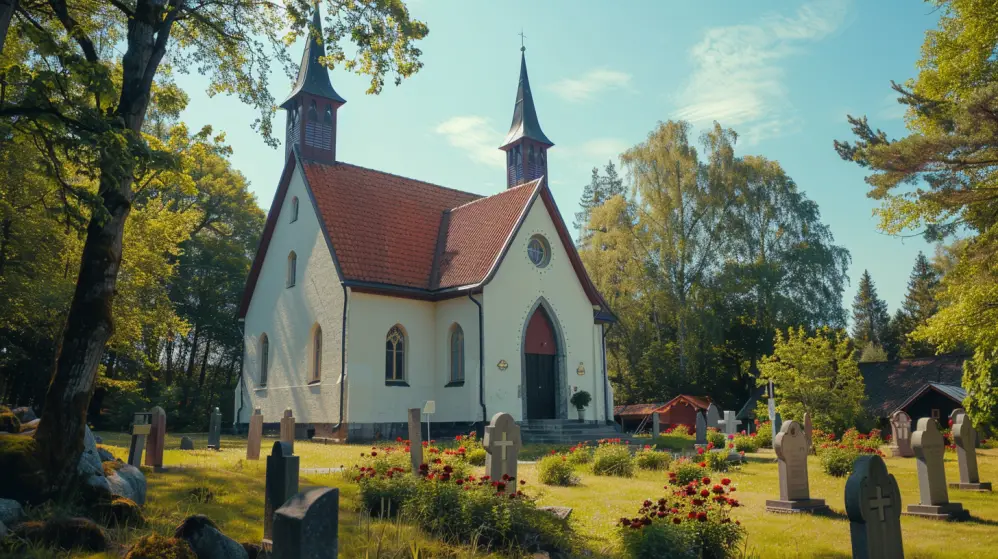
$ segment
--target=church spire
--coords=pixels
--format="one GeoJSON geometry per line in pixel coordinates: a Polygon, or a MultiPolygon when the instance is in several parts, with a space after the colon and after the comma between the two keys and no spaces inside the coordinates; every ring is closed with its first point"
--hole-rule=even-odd
{"type": "Polygon", "coordinates": [[[286,143],[287,153],[291,152],[292,147],[297,145],[305,158],[327,163],[335,162],[337,109],[346,102],[334,89],[331,83],[327,68],[320,63],[320,58],[324,57],[326,53],[322,42],[323,36],[319,9],[317,4],[308,31],[308,35],[298,74],[290,95],[280,106],[287,111],[287,138],[286,143]]]}
{"type": "Polygon", "coordinates": [[[500,149],[507,153],[507,184],[509,188],[547,175],[547,166],[546,151],[555,144],[543,133],[539,123],[530,88],[525,59],[525,47],[521,46],[521,63],[518,88],[511,127],[500,149]]]}

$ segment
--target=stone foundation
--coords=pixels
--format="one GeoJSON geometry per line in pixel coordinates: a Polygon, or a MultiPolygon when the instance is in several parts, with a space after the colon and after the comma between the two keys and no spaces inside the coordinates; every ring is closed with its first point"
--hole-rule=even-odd
{"type": "MultiPolygon", "coordinates": [[[[379,441],[393,441],[400,437],[408,440],[408,424],[404,422],[391,422],[387,423],[344,423],[335,428],[335,424],[327,423],[312,424],[295,423],[295,440],[310,440],[321,443],[330,444],[379,441]]],[[[476,432],[480,438],[482,434],[482,422],[431,422],[429,432],[434,440],[451,439],[458,435],[466,435],[471,432],[476,432]]],[[[263,423],[263,436],[278,437],[280,432],[280,423],[263,423]]],[[[242,423],[235,426],[238,432],[243,433],[247,432],[247,424],[242,423]]],[[[427,428],[425,422],[421,424],[423,440],[427,440],[427,428]]]]}
{"type": "Polygon", "coordinates": [[[948,503],[944,505],[923,505],[919,504],[913,505],[908,505],[904,514],[907,515],[939,520],[964,520],[969,519],[969,511],[965,510],[960,503],[948,503]]]}
{"type": "Polygon", "coordinates": [[[951,488],[969,491],[988,492],[992,492],[992,486],[991,482],[971,483],[952,482],[947,485],[951,488]]]}
{"type": "Polygon", "coordinates": [[[766,511],[780,513],[812,513],[817,514],[830,512],[829,508],[822,499],[810,499],[806,500],[787,501],[777,500],[766,500],[766,511]]]}

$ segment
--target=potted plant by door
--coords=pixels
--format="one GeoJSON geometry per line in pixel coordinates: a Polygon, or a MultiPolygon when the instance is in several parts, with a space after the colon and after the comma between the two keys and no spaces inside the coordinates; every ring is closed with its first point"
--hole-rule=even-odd
{"type": "Polygon", "coordinates": [[[583,390],[577,392],[571,397],[570,402],[577,409],[580,423],[585,421],[585,409],[590,403],[592,398],[588,392],[583,390]]]}

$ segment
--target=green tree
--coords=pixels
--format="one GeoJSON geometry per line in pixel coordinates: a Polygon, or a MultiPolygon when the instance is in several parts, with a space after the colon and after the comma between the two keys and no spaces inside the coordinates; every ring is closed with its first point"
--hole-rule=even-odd
{"type": "Polygon", "coordinates": [[[868,271],[864,270],[860,280],[858,291],[854,299],[852,313],[853,322],[851,334],[857,345],[863,347],[871,343],[881,348],[888,336],[889,318],[887,303],[878,297],[874,283],[868,271]]]}
{"type": "Polygon", "coordinates": [[[592,169],[591,181],[584,188],[579,203],[581,210],[575,214],[575,220],[572,225],[578,232],[577,246],[582,247],[587,242],[591,233],[586,227],[589,222],[592,211],[614,196],[622,196],[625,192],[622,179],[618,174],[614,164],[611,160],[604,168],[604,173],[602,177],[597,166],[592,169]]]}
{"type": "Polygon", "coordinates": [[[936,348],[926,342],[911,339],[907,336],[917,328],[926,324],[929,318],[937,312],[938,308],[936,297],[939,281],[938,276],[923,253],[919,252],[908,283],[908,288],[902,308],[905,317],[903,328],[898,331],[902,334],[901,341],[900,356],[904,358],[935,356],[936,348]]]}
{"type": "MultiPolygon", "coordinates": [[[[0,118],[17,117],[18,126],[31,129],[49,154],[53,179],[67,177],[67,163],[97,184],[96,195],[82,196],[91,209],[72,299],[45,405],[45,414],[36,436],[52,489],[69,490],[82,449],[85,412],[92,395],[105,345],[114,333],[113,304],[121,262],[125,225],[136,196],[135,177],[174,167],[176,159],[154,147],[141,135],[157,78],[167,68],[180,72],[196,69],[210,78],[209,94],[232,93],[261,111],[255,127],[273,146],[278,142],[270,133],[274,102],[267,89],[272,59],[291,65],[285,45],[305,33],[317,32],[308,25],[312,2],[293,0],[279,6],[243,0],[191,3],[180,0],[130,0],[102,3],[91,0],[50,0],[21,7],[11,31],[30,44],[32,64],[4,70],[17,90],[0,110],[0,118]]],[[[386,75],[393,74],[396,83],[418,71],[420,51],[413,44],[427,34],[426,25],[410,18],[402,1],[368,0],[356,2],[329,1],[333,18],[322,39],[327,48],[326,65],[338,64],[371,78],[370,93],[380,92],[386,75]],[[342,47],[343,40],[357,44],[351,58],[342,47]]]]}
{"type": "Polygon", "coordinates": [[[855,425],[862,414],[865,397],[865,387],[849,339],[843,331],[822,327],[813,335],[807,334],[803,328],[777,332],[773,354],[764,358],[760,364],[761,375],[758,382],[761,387],[771,380],[780,388],[777,409],[783,418],[802,421],[804,413],[810,413],[816,428],[838,432],[855,425]]]}

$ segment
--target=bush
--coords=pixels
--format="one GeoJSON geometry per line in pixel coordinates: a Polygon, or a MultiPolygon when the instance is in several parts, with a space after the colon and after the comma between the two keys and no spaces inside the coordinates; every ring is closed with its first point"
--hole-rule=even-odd
{"type": "Polygon", "coordinates": [[[706,452],[705,461],[708,469],[714,472],[728,472],[731,462],[728,460],[729,452],[725,450],[720,451],[706,452]]]}
{"type": "Polygon", "coordinates": [[[546,456],[539,461],[539,480],[546,485],[565,486],[577,485],[580,481],[566,455],[556,454],[546,456]]]}
{"type": "Polygon", "coordinates": [[[672,463],[669,475],[671,484],[673,479],[680,485],[686,485],[698,479],[702,478],[705,472],[705,462],[703,467],[696,463],[692,462],[688,459],[684,458],[680,458],[672,463]]]}
{"type": "Polygon", "coordinates": [[[677,424],[670,427],[665,430],[664,434],[677,436],[678,437],[682,437],[695,438],[695,433],[692,432],[690,427],[684,424],[677,424]]]}
{"type": "Polygon", "coordinates": [[[484,466],[486,461],[487,456],[487,452],[482,448],[478,448],[473,450],[472,450],[467,453],[467,461],[470,465],[477,466],[484,466]]]}
{"type": "Polygon", "coordinates": [[[773,441],[772,426],[771,422],[767,421],[757,425],[756,442],[760,448],[772,448],[773,441]]]}
{"type": "Polygon", "coordinates": [[[724,433],[715,428],[707,428],[706,439],[708,444],[712,444],[714,448],[726,448],[727,439],[724,433]]]}
{"type": "Polygon", "coordinates": [[[759,449],[759,444],[757,440],[757,435],[753,434],[751,435],[739,434],[741,435],[736,435],[733,441],[735,448],[738,452],[755,452],[759,449]]]}
{"type": "Polygon", "coordinates": [[[627,477],[633,477],[634,464],[629,449],[615,440],[613,441],[601,441],[594,453],[593,458],[592,470],[595,475],[627,477]]]}
{"type": "Polygon", "coordinates": [[[662,522],[653,522],[648,525],[634,528],[629,525],[621,530],[623,546],[627,557],[635,559],[696,559],[686,536],[686,532],[673,524],[662,522]]]}
{"type": "Polygon", "coordinates": [[[592,399],[590,393],[584,390],[574,393],[570,399],[570,403],[577,409],[584,409],[590,404],[592,399]]]}
{"type": "Polygon", "coordinates": [[[836,477],[843,477],[849,475],[852,471],[854,462],[859,455],[855,450],[847,448],[840,448],[836,446],[825,449],[820,453],[820,457],[824,471],[830,475],[836,477]]]}
{"type": "Polygon", "coordinates": [[[175,538],[168,538],[154,534],[143,538],[136,543],[126,555],[124,559],[198,559],[186,540],[175,538]]]}
{"type": "Polygon", "coordinates": [[[656,451],[654,446],[646,445],[643,449],[635,454],[634,461],[639,469],[650,470],[664,470],[668,468],[672,460],[671,453],[656,451]]]}
{"type": "Polygon", "coordinates": [[[593,449],[589,446],[588,442],[580,442],[568,450],[568,462],[573,465],[583,465],[591,463],[593,459],[593,449]]]}

